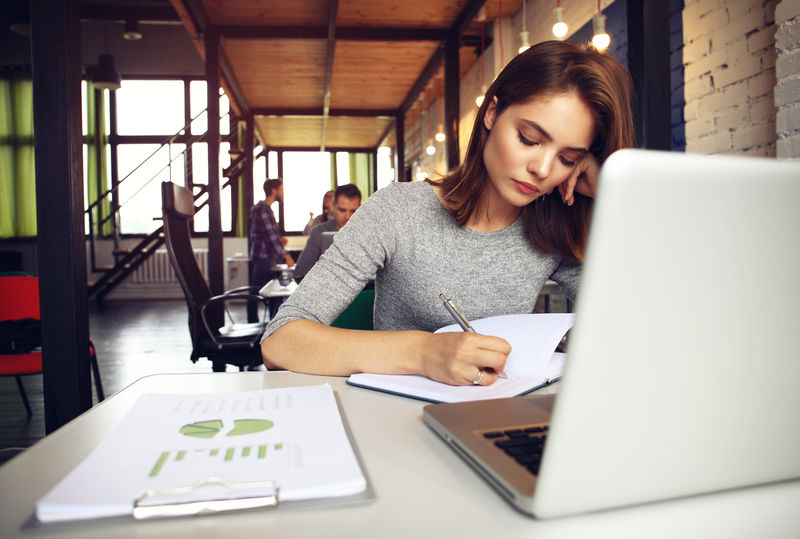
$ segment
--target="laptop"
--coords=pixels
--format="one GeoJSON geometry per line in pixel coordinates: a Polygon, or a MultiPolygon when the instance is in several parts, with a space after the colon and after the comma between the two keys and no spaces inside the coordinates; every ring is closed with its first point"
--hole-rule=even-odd
{"type": "Polygon", "coordinates": [[[625,149],[611,156],[602,167],[576,311],[576,323],[569,338],[566,368],[556,395],[533,395],[488,401],[429,405],[424,408],[424,421],[520,511],[543,519],[800,478],[800,169],[800,164],[760,158],[697,155],[625,149]]]}

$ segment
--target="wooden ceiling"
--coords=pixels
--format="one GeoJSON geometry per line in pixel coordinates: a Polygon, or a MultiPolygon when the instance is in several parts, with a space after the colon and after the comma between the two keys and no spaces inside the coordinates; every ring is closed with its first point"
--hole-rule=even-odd
{"type": "MultiPolygon", "coordinates": [[[[457,35],[460,78],[477,59],[481,24],[475,19],[481,7],[485,7],[486,25],[499,15],[509,16],[521,9],[521,0],[170,0],[200,52],[205,57],[204,37],[213,32],[220,36],[220,50],[222,83],[239,115],[254,114],[257,135],[262,143],[272,148],[295,149],[373,149],[382,144],[393,145],[395,119],[405,115],[431,80],[437,85],[443,84],[443,53],[446,36],[457,35]]],[[[426,92],[423,98],[429,101],[435,97],[435,92],[426,92]]]]}

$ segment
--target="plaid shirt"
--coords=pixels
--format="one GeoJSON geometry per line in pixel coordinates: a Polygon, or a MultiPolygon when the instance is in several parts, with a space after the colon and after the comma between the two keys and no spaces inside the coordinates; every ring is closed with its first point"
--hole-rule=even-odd
{"type": "Polygon", "coordinates": [[[283,262],[286,252],[281,243],[277,224],[272,211],[265,201],[260,201],[250,209],[250,259],[254,261],[257,260],[271,260],[273,264],[283,262]]]}

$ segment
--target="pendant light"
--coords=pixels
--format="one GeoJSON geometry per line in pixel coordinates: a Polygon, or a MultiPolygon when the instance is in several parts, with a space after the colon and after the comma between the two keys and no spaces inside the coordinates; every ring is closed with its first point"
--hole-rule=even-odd
{"type": "Polygon", "coordinates": [[[601,0],[598,0],[597,7],[597,12],[593,19],[593,31],[592,44],[597,50],[602,52],[608,49],[611,39],[605,28],[606,17],[601,13],[601,0]]]}
{"type": "Polygon", "coordinates": [[[485,84],[484,47],[484,33],[485,17],[484,20],[481,20],[481,85],[480,94],[476,97],[475,101],[477,106],[480,107],[484,100],[487,89],[485,84]]]}
{"type": "Polygon", "coordinates": [[[518,53],[521,53],[531,47],[529,32],[527,31],[526,22],[527,17],[526,14],[526,7],[527,1],[523,0],[522,9],[522,30],[519,35],[520,35],[520,42],[521,44],[518,50],[518,53]]]}
{"type": "Polygon", "coordinates": [[[564,39],[568,32],[568,27],[564,20],[563,14],[564,10],[560,3],[560,0],[557,0],[557,6],[553,9],[556,21],[552,28],[552,31],[555,37],[559,39],[564,39]]]}
{"type": "Polygon", "coordinates": [[[437,132],[434,137],[437,142],[444,142],[446,139],[446,137],[443,126],[443,94],[441,84],[437,86],[437,91],[438,97],[437,101],[438,117],[438,127],[437,132]]]}
{"type": "Polygon", "coordinates": [[[97,64],[94,69],[92,79],[92,83],[95,88],[101,90],[118,90],[121,86],[121,78],[114,66],[114,61],[113,56],[109,53],[108,40],[108,24],[106,21],[105,26],[105,53],[99,55],[97,64]]]}

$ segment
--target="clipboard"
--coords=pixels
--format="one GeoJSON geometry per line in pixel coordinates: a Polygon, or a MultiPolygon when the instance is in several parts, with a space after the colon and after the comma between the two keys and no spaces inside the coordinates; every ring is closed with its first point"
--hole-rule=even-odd
{"type": "Polygon", "coordinates": [[[346,435],[366,481],[366,488],[363,492],[353,495],[341,497],[319,498],[292,501],[281,504],[279,483],[271,480],[242,483],[231,482],[221,477],[211,477],[203,479],[190,486],[146,491],[134,499],[132,517],[137,520],[141,520],[188,516],[199,516],[262,509],[317,507],[321,506],[344,505],[369,502],[376,497],[361,455],[356,444],[337,391],[333,392],[346,435]],[[232,496],[192,496],[203,489],[216,486],[228,492],[232,496]]]}
{"type": "MultiPolygon", "coordinates": [[[[282,496],[282,490],[278,478],[266,479],[250,482],[237,482],[224,477],[220,474],[202,478],[189,485],[146,490],[131,496],[130,508],[125,514],[103,515],[57,520],[41,520],[35,512],[23,528],[50,529],[57,527],[90,527],[106,525],[110,522],[121,522],[173,517],[210,515],[255,510],[306,508],[355,505],[371,501],[375,496],[370,479],[337,392],[332,390],[333,401],[344,431],[344,435],[360,470],[364,484],[356,491],[329,496],[324,494],[302,498],[282,496]]],[[[310,387],[297,390],[311,390],[315,388],[310,387]]],[[[296,388],[282,388],[287,390],[296,388]]]]}
{"type": "Polygon", "coordinates": [[[232,483],[221,477],[210,477],[201,480],[190,486],[147,491],[134,498],[132,516],[138,520],[184,516],[195,516],[273,507],[279,504],[279,485],[273,481],[265,481],[242,483],[232,483]],[[221,489],[226,493],[221,496],[217,492],[221,489]]]}

